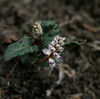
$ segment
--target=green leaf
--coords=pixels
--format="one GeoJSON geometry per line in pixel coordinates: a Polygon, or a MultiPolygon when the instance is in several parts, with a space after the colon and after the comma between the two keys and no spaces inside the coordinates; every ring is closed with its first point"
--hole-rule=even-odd
{"type": "Polygon", "coordinates": [[[25,56],[24,54],[21,58],[21,62],[24,63],[28,62],[29,58],[29,55],[27,53],[25,56]]]}
{"type": "Polygon", "coordinates": [[[29,59],[29,63],[32,64],[33,64],[38,61],[38,58],[36,57],[32,57],[29,59]]]}
{"type": "Polygon", "coordinates": [[[41,53],[42,54],[38,56],[39,60],[41,60],[45,58],[45,53],[44,55],[42,51],[41,53]]]}
{"type": "Polygon", "coordinates": [[[41,37],[42,43],[45,47],[48,43],[49,45],[49,42],[55,37],[53,36],[60,35],[60,29],[57,24],[54,24],[54,21],[42,21],[41,26],[43,31],[43,35],[41,37]]]}
{"type": "Polygon", "coordinates": [[[24,63],[29,62],[27,63],[33,64],[38,61],[38,57],[34,56],[25,55],[21,57],[21,62],[24,63]]]}
{"type": "Polygon", "coordinates": [[[41,25],[43,29],[43,30],[47,31],[45,30],[49,30],[44,28],[47,28],[45,27],[49,28],[53,26],[54,25],[54,21],[43,21],[42,20],[41,25]]]}
{"type": "Polygon", "coordinates": [[[83,41],[77,41],[65,42],[64,50],[65,49],[66,50],[72,47],[79,46],[85,43],[87,41],[85,40],[83,41]]]}
{"type": "Polygon", "coordinates": [[[27,27],[30,33],[31,31],[32,33],[32,28],[31,24],[27,23],[27,27]]]}
{"type": "MultiPolygon", "coordinates": [[[[37,45],[33,45],[32,47],[31,45],[32,51],[33,52],[38,52],[39,50],[37,45]]],[[[31,53],[31,50],[30,51],[31,53]]]]}
{"type": "Polygon", "coordinates": [[[49,63],[47,62],[41,62],[36,64],[39,66],[42,67],[49,67],[49,63]]]}
{"type": "Polygon", "coordinates": [[[19,40],[19,41],[12,44],[8,46],[8,47],[5,52],[3,58],[5,59],[3,60],[7,60],[6,61],[11,59],[15,57],[24,55],[30,52],[33,53],[33,52],[37,52],[38,50],[38,49],[37,45],[33,45],[33,46],[30,45],[31,41],[31,37],[29,37],[25,35],[24,37],[19,40]]]}
{"type": "Polygon", "coordinates": [[[47,37],[46,39],[42,41],[42,44],[46,46],[47,45],[48,45],[53,38],[54,37],[47,37]]]}

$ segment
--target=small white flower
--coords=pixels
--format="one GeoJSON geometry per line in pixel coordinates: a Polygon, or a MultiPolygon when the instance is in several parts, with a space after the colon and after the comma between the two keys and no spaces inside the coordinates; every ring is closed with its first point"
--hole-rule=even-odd
{"type": "Polygon", "coordinates": [[[59,37],[60,42],[61,41],[64,41],[65,39],[65,37],[59,37]]]}
{"type": "Polygon", "coordinates": [[[54,56],[57,61],[60,61],[62,57],[59,55],[61,54],[59,54],[55,52],[56,53],[53,53],[54,56]]]}
{"type": "Polygon", "coordinates": [[[45,48],[45,49],[42,50],[45,55],[49,56],[51,54],[51,50],[49,50],[45,48]]]}
{"type": "Polygon", "coordinates": [[[48,48],[53,52],[55,52],[56,49],[51,45],[49,43],[48,48]]]}
{"type": "Polygon", "coordinates": [[[60,52],[61,52],[65,49],[64,48],[60,46],[55,46],[57,47],[57,51],[60,52]]]}
{"type": "Polygon", "coordinates": [[[56,46],[57,48],[62,47],[58,44],[56,44],[56,46]]]}
{"type": "Polygon", "coordinates": [[[62,41],[59,41],[59,43],[62,47],[63,46],[66,44],[62,41]]]}
{"type": "Polygon", "coordinates": [[[54,38],[55,43],[58,43],[57,37],[54,38]]]}
{"type": "Polygon", "coordinates": [[[65,48],[61,47],[59,48],[59,52],[61,52],[65,50],[63,49],[65,48]]]}
{"type": "Polygon", "coordinates": [[[64,37],[62,37],[63,42],[66,38],[64,37]]]}
{"type": "Polygon", "coordinates": [[[59,36],[54,37],[58,40],[59,38],[59,36]]]}
{"type": "Polygon", "coordinates": [[[64,49],[65,48],[61,47],[58,43],[56,46],[58,52],[62,52],[64,49]]]}
{"type": "Polygon", "coordinates": [[[53,40],[51,40],[50,44],[53,46],[57,45],[55,44],[57,43],[53,40]]]}
{"type": "Polygon", "coordinates": [[[59,35],[58,37],[57,35],[54,39],[55,41],[59,41],[60,39],[59,35]]]}
{"type": "Polygon", "coordinates": [[[57,35],[54,39],[58,41],[59,43],[59,41],[63,41],[67,38],[59,36],[58,36],[57,35]]]}
{"type": "Polygon", "coordinates": [[[40,33],[38,29],[35,29],[36,33],[40,34],[38,33],[40,33]]]}
{"type": "Polygon", "coordinates": [[[49,58],[49,60],[50,68],[54,68],[56,64],[55,65],[55,61],[51,58],[49,58]]]}

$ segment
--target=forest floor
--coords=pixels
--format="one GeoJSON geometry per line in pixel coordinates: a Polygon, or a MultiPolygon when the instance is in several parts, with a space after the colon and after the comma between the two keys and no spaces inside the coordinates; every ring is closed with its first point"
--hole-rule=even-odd
{"type": "Polygon", "coordinates": [[[27,22],[30,22],[34,24],[35,21],[50,20],[54,20],[61,28],[62,37],[63,36],[67,37],[67,41],[82,40],[83,40],[87,39],[87,43],[84,45],[70,49],[65,52],[63,56],[64,58],[64,77],[60,85],[56,86],[52,91],[51,95],[47,97],[46,93],[49,88],[51,88],[58,79],[58,73],[59,73],[58,69],[55,69],[48,77],[48,71],[49,73],[50,69],[42,68],[35,66],[34,66],[27,64],[22,64],[21,62],[17,63],[13,60],[6,62],[4,61],[2,55],[3,57],[4,50],[8,45],[4,44],[2,41],[6,39],[2,38],[1,37],[0,46],[0,99],[100,99],[100,1],[98,0],[85,0],[72,0],[0,0],[0,32],[2,29],[2,24],[9,26],[9,27],[14,28],[14,30],[17,34],[19,38],[23,36],[23,34],[27,33],[28,31],[26,26],[27,22]]]}

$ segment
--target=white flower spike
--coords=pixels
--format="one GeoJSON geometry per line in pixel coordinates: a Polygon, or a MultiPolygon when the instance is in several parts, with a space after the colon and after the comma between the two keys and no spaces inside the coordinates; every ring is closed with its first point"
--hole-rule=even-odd
{"type": "Polygon", "coordinates": [[[61,61],[62,57],[60,55],[60,51],[61,53],[64,49],[65,48],[61,47],[65,45],[64,39],[65,41],[65,38],[60,36],[56,36],[53,41],[52,39],[50,43],[47,48],[48,49],[44,48],[43,51],[43,52],[47,57],[48,55],[48,59],[50,66],[50,68],[54,68],[56,64],[55,65],[55,61],[51,58],[53,58],[58,61],[61,61]]]}
{"type": "Polygon", "coordinates": [[[33,37],[36,39],[41,35],[43,34],[41,24],[40,26],[41,22],[35,22],[35,24],[33,26],[33,37]]]}

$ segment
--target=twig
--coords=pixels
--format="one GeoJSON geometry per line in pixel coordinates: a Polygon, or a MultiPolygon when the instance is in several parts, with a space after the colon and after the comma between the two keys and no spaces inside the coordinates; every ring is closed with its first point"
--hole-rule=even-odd
{"type": "Polygon", "coordinates": [[[97,99],[96,96],[95,92],[92,91],[92,93],[93,99],[97,99]]]}
{"type": "Polygon", "coordinates": [[[100,52],[100,47],[95,44],[91,43],[88,43],[89,46],[94,48],[95,50],[99,50],[100,52]]]}
{"type": "Polygon", "coordinates": [[[68,75],[68,77],[70,77],[70,78],[75,78],[75,70],[71,69],[71,67],[68,64],[64,64],[64,67],[66,67],[68,70],[64,70],[64,73],[68,75]],[[69,71],[68,71],[69,70],[69,71]]]}
{"type": "Polygon", "coordinates": [[[87,30],[92,32],[96,32],[96,28],[88,25],[87,24],[83,24],[83,27],[87,30]]]}
{"type": "Polygon", "coordinates": [[[77,15],[77,16],[72,17],[72,19],[70,20],[68,20],[59,24],[60,27],[62,27],[66,25],[74,22],[75,21],[80,21],[82,18],[81,17],[77,15]]]}
{"type": "Polygon", "coordinates": [[[73,74],[68,71],[69,70],[64,70],[64,72],[67,76],[68,75],[69,78],[73,78],[73,74]]]}
{"type": "Polygon", "coordinates": [[[2,99],[2,89],[0,89],[0,99],[2,99]]]}
{"type": "Polygon", "coordinates": [[[50,76],[53,70],[51,68],[48,74],[48,76],[50,76]]]}
{"type": "Polygon", "coordinates": [[[14,66],[8,75],[7,74],[6,81],[11,74],[12,74],[16,66],[16,63],[14,66]]]}
{"type": "Polygon", "coordinates": [[[97,40],[97,41],[92,42],[95,44],[100,44],[100,41],[97,40]]]}

